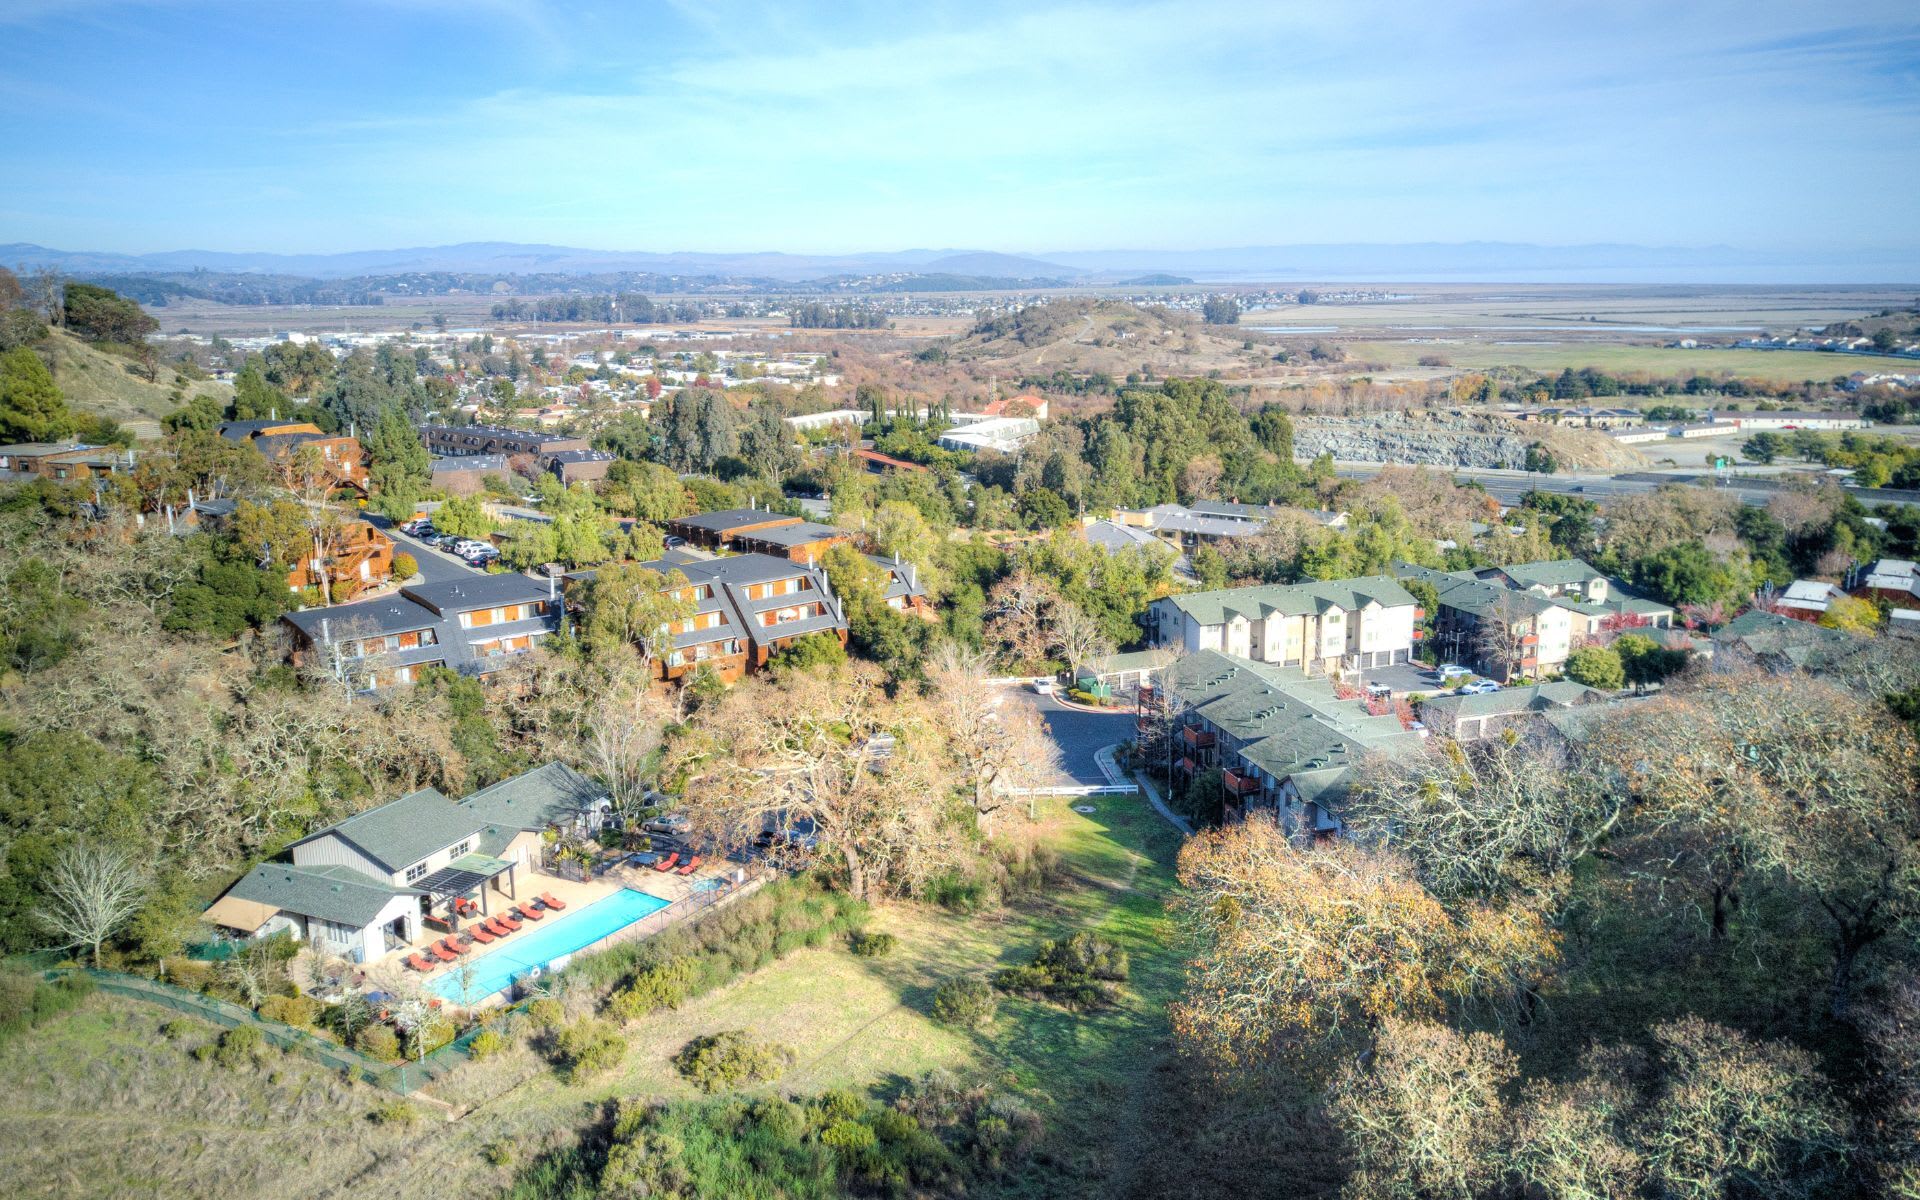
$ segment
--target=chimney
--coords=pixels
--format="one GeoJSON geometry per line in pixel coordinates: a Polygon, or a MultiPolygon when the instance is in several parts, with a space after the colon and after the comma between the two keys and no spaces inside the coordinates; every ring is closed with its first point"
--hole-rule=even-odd
{"type": "Polygon", "coordinates": [[[549,593],[549,600],[555,599],[556,583],[556,576],[551,572],[548,573],[549,593]]]}

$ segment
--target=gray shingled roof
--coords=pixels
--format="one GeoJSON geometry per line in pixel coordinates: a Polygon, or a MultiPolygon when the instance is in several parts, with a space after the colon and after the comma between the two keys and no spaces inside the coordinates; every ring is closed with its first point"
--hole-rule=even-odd
{"type": "Polygon", "coordinates": [[[300,840],[295,846],[333,835],[346,841],[389,870],[396,872],[479,832],[487,822],[472,809],[450,800],[436,789],[426,788],[361,813],[300,840]]]}
{"type": "Polygon", "coordinates": [[[346,866],[299,866],[282,863],[261,863],[231,887],[225,895],[267,905],[308,917],[331,921],[355,928],[365,928],[395,896],[420,894],[414,889],[389,885],[346,866]]]}
{"type": "Polygon", "coordinates": [[[1442,695],[1423,701],[1421,709],[1450,724],[1458,719],[1510,715],[1573,705],[1604,697],[1605,693],[1577,682],[1557,681],[1523,687],[1505,688],[1496,692],[1466,695],[1442,695]]]}
{"type": "Polygon", "coordinates": [[[1498,568],[1522,587],[1560,587],[1572,584],[1586,584],[1593,580],[1606,578],[1605,574],[1582,560],[1574,559],[1564,559],[1521,564],[1511,564],[1498,568]]]}
{"type": "Polygon", "coordinates": [[[1275,779],[1292,779],[1304,798],[1327,804],[1345,790],[1346,773],[1369,753],[1405,754],[1421,745],[1418,735],[1404,730],[1396,716],[1371,716],[1360,701],[1338,699],[1326,677],[1304,677],[1291,671],[1205,649],[1179,660],[1164,676],[1167,691],[1240,744],[1240,757],[1275,779]]]}
{"type": "Polygon", "coordinates": [[[535,830],[570,820],[608,795],[606,788],[559,762],[553,762],[489,786],[458,801],[481,821],[520,830],[535,830]]]}
{"type": "Polygon", "coordinates": [[[673,519],[669,524],[719,533],[724,533],[741,527],[764,524],[798,522],[799,518],[764,509],[749,508],[743,509],[736,508],[693,515],[673,519]]]}

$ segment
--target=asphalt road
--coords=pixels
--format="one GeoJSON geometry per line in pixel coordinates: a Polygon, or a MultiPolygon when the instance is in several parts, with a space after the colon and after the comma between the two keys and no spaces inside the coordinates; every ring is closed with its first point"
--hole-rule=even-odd
{"type": "Polygon", "coordinates": [[[1067,782],[1104,786],[1108,781],[1097,765],[1094,756],[1099,749],[1131,739],[1135,733],[1133,711],[1128,709],[1107,713],[1088,712],[1066,706],[1052,697],[1039,695],[1024,687],[1008,689],[1012,697],[1009,702],[1026,703],[1037,709],[1060,751],[1067,782]]]}
{"type": "Polygon", "coordinates": [[[453,581],[486,573],[469,566],[455,556],[427,545],[423,542],[401,531],[387,518],[369,512],[364,518],[382,529],[393,539],[398,547],[415,557],[423,582],[430,583],[453,581]]]}

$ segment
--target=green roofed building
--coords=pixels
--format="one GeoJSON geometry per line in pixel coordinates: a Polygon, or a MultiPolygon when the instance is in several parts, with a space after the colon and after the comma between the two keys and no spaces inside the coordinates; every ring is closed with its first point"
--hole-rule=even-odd
{"type": "Polygon", "coordinates": [[[1417,602],[1395,578],[1379,575],[1345,580],[1224,589],[1167,596],[1151,603],[1146,623],[1154,646],[1179,648],[1191,653],[1209,650],[1293,670],[1302,675],[1325,675],[1410,661],[1415,640],[1417,602]]]}
{"type": "Polygon", "coordinates": [[[1163,681],[1175,723],[1169,766],[1178,787],[1216,767],[1221,769],[1228,817],[1263,809],[1274,812],[1290,831],[1313,835],[1335,834],[1341,827],[1339,812],[1352,770],[1371,754],[1401,755],[1418,751],[1421,735],[1406,730],[1395,715],[1373,715],[1362,701],[1338,698],[1331,681],[1323,677],[1305,678],[1291,670],[1206,649],[1186,656],[1164,671],[1163,681]]]}

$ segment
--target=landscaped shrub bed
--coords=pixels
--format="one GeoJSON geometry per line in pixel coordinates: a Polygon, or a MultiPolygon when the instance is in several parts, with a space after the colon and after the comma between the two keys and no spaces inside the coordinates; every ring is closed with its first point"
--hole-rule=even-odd
{"type": "Polygon", "coordinates": [[[778,881],[717,911],[695,925],[675,927],[647,940],[622,944],[576,962],[567,969],[567,977],[612,987],[606,1011],[619,1020],[633,1020],[662,1008],[672,1008],[803,947],[816,947],[860,931],[867,917],[867,905],[803,878],[778,881]]]}
{"type": "Polygon", "coordinates": [[[1127,952],[1084,930],[1065,939],[1045,941],[1030,964],[1002,969],[994,975],[993,985],[1003,991],[1051,1000],[1071,1008],[1099,1008],[1114,1002],[1116,992],[1115,983],[1125,981],[1129,971],[1127,952]]]}

